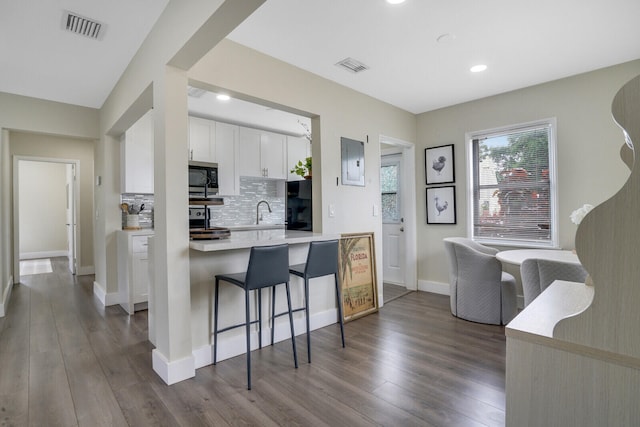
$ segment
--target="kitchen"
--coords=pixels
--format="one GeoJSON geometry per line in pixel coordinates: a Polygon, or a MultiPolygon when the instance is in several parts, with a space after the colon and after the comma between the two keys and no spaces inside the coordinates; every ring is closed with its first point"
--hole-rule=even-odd
{"type": "MultiPolygon", "coordinates": [[[[210,364],[212,351],[208,332],[211,326],[211,309],[207,307],[212,287],[211,279],[215,273],[246,270],[249,247],[287,241],[290,245],[290,262],[304,263],[309,241],[334,239],[340,236],[312,233],[312,207],[311,170],[303,165],[310,166],[311,148],[311,121],[305,117],[235,99],[218,99],[217,94],[189,87],[189,205],[191,292],[192,306],[192,337],[197,368],[210,364]]],[[[126,132],[121,140],[122,188],[122,231],[118,232],[119,291],[120,305],[131,315],[137,310],[150,309],[149,340],[155,344],[153,293],[149,262],[153,258],[148,249],[147,237],[153,236],[153,154],[153,113],[151,109],[126,132]]],[[[220,343],[219,360],[234,356],[244,351],[238,336],[229,334],[220,343]]],[[[312,313],[311,324],[313,329],[337,322],[336,307],[312,313]]],[[[332,282],[328,278],[326,286],[321,286],[322,278],[311,293],[322,293],[321,299],[336,300],[332,282]]],[[[296,305],[302,304],[304,296],[302,286],[293,285],[292,299],[296,305]]],[[[221,322],[233,322],[241,309],[226,314],[221,310],[221,322]]],[[[278,322],[276,326],[276,341],[288,338],[278,322]]],[[[304,330],[302,314],[294,319],[298,331],[304,330]]],[[[233,298],[231,291],[225,298],[233,298]]]]}

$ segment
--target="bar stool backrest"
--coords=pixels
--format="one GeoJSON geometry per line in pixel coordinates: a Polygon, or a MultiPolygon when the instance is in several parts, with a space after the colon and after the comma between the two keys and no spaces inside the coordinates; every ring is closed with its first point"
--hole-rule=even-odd
{"type": "Polygon", "coordinates": [[[320,277],[338,272],[338,240],[333,240],[329,241],[315,241],[310,243],[307,261],[306,263],[305,276],[308,278],[320,277]]]}
{"type": "Polygon", "coordinates": [[[251,290],[289,282],[289,267],[288,244],[257,247],[251,247],[250,255],[245,282],[246,289],[251,290]]]}

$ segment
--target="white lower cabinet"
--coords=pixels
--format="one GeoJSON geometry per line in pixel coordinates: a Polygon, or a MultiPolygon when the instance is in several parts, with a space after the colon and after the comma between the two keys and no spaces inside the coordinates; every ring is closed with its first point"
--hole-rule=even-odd
{"type": "Polygon", "coordinates": [[[117,238],[118,262],[118,292],[120,296],[120,304],[130,316],[137,310],[147,309],[150,282],[149,275],[148,237],[153,235],[153,230],[144,230],[135,232],[119,231],[117,238]]]}

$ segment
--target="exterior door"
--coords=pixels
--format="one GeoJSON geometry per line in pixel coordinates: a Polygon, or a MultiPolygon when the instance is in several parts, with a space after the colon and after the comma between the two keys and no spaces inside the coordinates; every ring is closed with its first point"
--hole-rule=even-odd
{"type": "Polygon", "coordinates": [[[402,166],[402,154],[397,154],[382,156],[380,176],[381,176],[381,206],[383,229],[383,282],[405,286],[405,244],[403,207],[401,190],[402,166]]]}

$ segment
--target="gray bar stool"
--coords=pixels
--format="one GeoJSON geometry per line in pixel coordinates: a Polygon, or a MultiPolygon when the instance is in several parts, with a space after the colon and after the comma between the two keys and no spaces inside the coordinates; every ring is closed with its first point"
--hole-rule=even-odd
{"type": "Polygon", "coordinates": [[[247,271],[242,273],[226,274],[215,275],[214,320],[214,356],[213,365],[217,363],[217,340],[218,334],[238,327],[246,326],[246,350],[248,390],[251,390],[250,324],[258,323],[259,331],[259,347],[262,348],[262,323],[261,288],[272,287],[281,284],[285,284],[288,304],[288,312],[291,330],[293,353],[295,368],[298,368],[297,356],[290,297],[289,279],[288,244],[270,246],[256,247],[251,248],[247,271]],[[224,281],[245,289],[245,300],[246,322],[223,328],[219,327],[218,317],[219,281],[224,281]],[[249,291],[256,290],[258,294],[258,320],[250,321],[249,291]]]}
{"type": "MultiPolygon", "coordinates": [[[[329,241],[315,241],[310,243],[307,259],[306,263],[289,266],[289,273],[295,275],[304,279],[304,288],[305,302],[304,306],[292,310],[292,312],[305,311],[306,321],[307,346],[308,358],[309,364],[311,360],[310,328],[309,309],[309,279],[330,275],[334,275],[342,343],[342,347],[345,347],[343,314],[341,293],[339,288],[338,279],[338,240],[331,240],[329,241]]],[[[275,318],[288,313],[286,311],[275,315],[275,285],[272,289],[272,318],[271,341],[273,345],[274,339],[274,322],[275,318]]]]}

